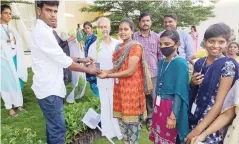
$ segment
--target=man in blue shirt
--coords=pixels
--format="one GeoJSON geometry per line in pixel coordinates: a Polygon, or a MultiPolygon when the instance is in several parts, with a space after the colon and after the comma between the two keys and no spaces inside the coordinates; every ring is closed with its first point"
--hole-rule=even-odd
{"type": "MultiPolygon", "coordinates": [[[[188,61],[190,61],[193,55],[194,55],[193,42],[193,41],[190,35],[184,31],[180,30],[177,30],[178,33],[180,37],[180,44],[181,44],[178,48],[179,56],[186,59],[188,61]]],[[[167,30],[173,29],[177,29],[177,25],[178,19],[176,14],[172,13],[173,14],[168,14],[164,16],[164,29],[167,30]]]]}

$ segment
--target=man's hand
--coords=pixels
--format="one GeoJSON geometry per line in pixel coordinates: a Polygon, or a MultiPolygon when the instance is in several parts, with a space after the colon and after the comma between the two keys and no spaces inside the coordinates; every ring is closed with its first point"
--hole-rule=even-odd
{"type": "Polygon", "coordinates": [[[80,59],[77,57],[71,57],[73,61],[77,63],[77,61],[80,59]]]}
{"type": "Polygon", "coordinates": [[[70,38],[67,39],[67,41],[68,43],[76,39],[77,38],[73,35],[71,35],[70,38]]]}
{"type": "Polygon", "coordinates": [[[85,63],[89,63],[90,64],[95,63],[95,60],[93,58],[89,57],[85,58],[80,59],[80,62],[85,63]]]}
{"type": "Polygon", "coordinates": [[[96,65],[94,63],[90,63],[90,64],[85,65],[90,68],[96,68],[96,65]]]}

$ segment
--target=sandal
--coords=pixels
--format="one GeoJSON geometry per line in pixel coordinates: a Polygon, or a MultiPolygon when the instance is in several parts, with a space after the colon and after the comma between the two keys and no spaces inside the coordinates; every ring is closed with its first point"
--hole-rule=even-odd
{"type": "Polygon", "coordinates": [[[26,112],[26,110],[22,107],[18,107],[18,110],[21,112],[26,112]]]}
{"type": "Polygon", "coordinates": [[[12,108],[9,112],[9,116],[16,117],[18,117],[18,115],[12,108]],[[12,111],[12,112],[11,113],[11,111],[12,111]]]}
{"type": "Polygon", "coordinates": [[[152,123],[149,119],[147,122],[146,120],[146,127],[149,132],[152,124],[152,123]]]}

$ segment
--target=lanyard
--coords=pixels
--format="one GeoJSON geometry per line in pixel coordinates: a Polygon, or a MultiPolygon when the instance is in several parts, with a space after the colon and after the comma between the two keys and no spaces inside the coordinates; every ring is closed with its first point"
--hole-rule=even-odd
{"type": "Polygon", "coordinates": [[[167,65],[163,73],[164,62],[165,64],[165,60],[164,58],[161,70],[159,77],[160,80],[159,85],[159,93],[160,91],[160,90],[163,84],[163,79],[162,81],[164,73],[166,72],[169,66],[174,59],[178,57],[177,56],[176,54],[171,61],[170,59],[170,61],[167,65]]]}
{"type": "Polygon", "coordinates": [[[4,28],[6,27],[3,26],[3,23],[2,26],[8,37],[10,40],[10,36],[8,30],[4,28]]]}
{"type": "MultiPolygon", "coordinates": [[[[208,58],[207,57],[204,61],[200,71],[201,74],[202,72],[202,70],[204,66],[205,65],[208,58]]],[[[197,94],[195,98],[195,101],[197,101],[198,95],[198,93],[201,87],[202,83],[199,85],[199,86],[197,94]]],[[[209,70],[211,66],[209,66],[209,67],[205,73],[204,76],[206,75],[209,70]]],[[[224,56],[219,56],[213,61],[215,61],[220,58],[224,56]]]]}

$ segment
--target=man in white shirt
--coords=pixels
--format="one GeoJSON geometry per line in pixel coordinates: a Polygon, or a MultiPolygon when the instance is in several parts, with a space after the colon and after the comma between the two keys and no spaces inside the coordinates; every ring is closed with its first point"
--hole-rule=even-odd
{"type": "Polygon", "coordinates": [[[63,113],[63,99],[66,94],[66,90],[65,85],[63,79],[63,68],[68,68],[74,71],[84,72],[97,75],[101,72],[95,68],[89,67],[89,68],[81,66],[75,62],[82,62],[84,63],[93,62],[93,60],[88,58],[85,59],[71,58],[66,55],[58,44],[58,43],[53,33],[52,25],[56,22],[58,9],[59,1],[45,1],[37,1],[37,13],[39,18],[33,31],[31,37],[30,42],[32,61],[32,69],[34,73],[33,79],[33,83],[32,88],[38,100],[38,103],[43,113],[44,117],[46,121],[46,128],[47,144],[64,144],[64,135],[66,130],[64,118],[63,113]]]}

